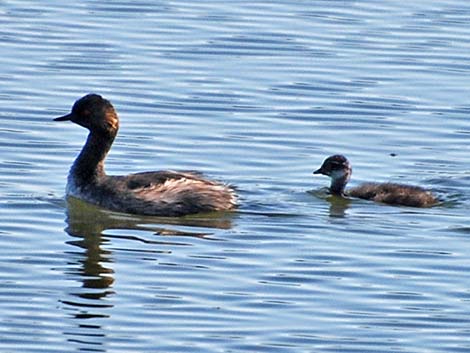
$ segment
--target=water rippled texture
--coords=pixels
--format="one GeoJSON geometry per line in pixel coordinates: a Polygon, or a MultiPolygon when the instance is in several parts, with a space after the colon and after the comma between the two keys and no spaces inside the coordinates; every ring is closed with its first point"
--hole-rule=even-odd
{"type": "Polygon", "coordinates": [[[70,4],[28,1],[1,3],[0,103],[0,351],[43,352],[381,352],[470,352],[470,316],[468,194],[470,184],[468,156],[470,76],[469,4],[451,0],[402,2],[282,1],[273,2],[153,1],[76,1],[70,4]],[[78,97],[94,91],[110,99],[120,113],[121,129],[107,162],[107,172],[114,174],[163,169],[199,170],[213,178],[237,185],[241,200],[240,211],[232,214],[199,215],[180,219],[133,216],[110,212],[62,196],[67,173],[87,134],[78,126],[52,123],[52,119],[67,112],[78,97]],[[433,189],[444,202],[428,210],[386,206],[364,201],[331,199],[325,195],[326,178],[310,175],[327,156],[335,153],[346,154],[355,168],[351,184],[367,181],[392,181],[416,184],[433,189]]]}

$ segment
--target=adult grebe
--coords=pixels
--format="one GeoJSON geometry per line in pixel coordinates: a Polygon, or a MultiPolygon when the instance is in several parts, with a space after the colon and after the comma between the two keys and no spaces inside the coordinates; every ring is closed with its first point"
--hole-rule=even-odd
{"type": "Polygon", "coordinates": [[[348,196],[380,202],[393,205],[401,205],[415,207],[429,207],[435,205],[438,201],[436,197],[430,192],[420,187],[393,183],[366,183],[354,188],[349,189],[345,194],[345,188],[352,174],[352,168],[347,158],[342,155],[334,155],[327,158],[319,169],[313,172],[313,174],[322,174],[331,177],[331,181],[330,190],[331,194],[339,196],[348,196]]]}
{"type": "Polygon", "coordinates": [[[104,161],[118,132],[119,124],[118,116],[112,104],[107,100],[96,94],[89,94],[76,101],[70,113],[53,120],[58,121],[71,121],[89,130],[87,141],[72,166],[67,181],[66,194],[111,210],[142,215],[171,216],[179,216],[203,212],[231,210],[236,207],[236,195],[232,187],[213,181],[207,180],[199,175],[189,172],[163,171],[137,173],[124,176],[110,176],[105,173],[104,161]]]}

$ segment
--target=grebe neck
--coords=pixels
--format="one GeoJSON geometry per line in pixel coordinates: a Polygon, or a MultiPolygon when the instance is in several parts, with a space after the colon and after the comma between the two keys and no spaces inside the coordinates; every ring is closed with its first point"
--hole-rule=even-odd
{"type": "Polygon", "coordinates": [[[72,166],[70,173],[77,182],[85,185],[93,182],[106,175],[104,165],[104,161],[112,145],[116,135],[116,133],[106,132],[97,132],[91,131],[89,134],[85,144],[72,166]]]}
{"type": "Polygon", "coordinates": [[[349,180],[349,176],[348,175],[344,175],[344,176],[331,179],[330,192],[333,195],[340,196],[344,196],[344,192],[346,185],[349,180]]]}

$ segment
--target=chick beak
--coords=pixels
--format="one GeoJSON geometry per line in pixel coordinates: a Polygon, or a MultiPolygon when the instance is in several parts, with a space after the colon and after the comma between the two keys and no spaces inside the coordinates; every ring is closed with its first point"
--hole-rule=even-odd
{"type": "Polygon", "coordinates": [[[315,174],[324,174],[324,172],[322,168],[320,168],[316,170],[312,173],[315,174]]]}

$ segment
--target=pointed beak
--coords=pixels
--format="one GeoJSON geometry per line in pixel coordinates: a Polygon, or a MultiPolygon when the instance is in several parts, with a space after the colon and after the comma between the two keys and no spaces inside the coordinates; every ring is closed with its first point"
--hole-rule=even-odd
{"type": "Polygon", "coordinates": [[[324,174],[323,170],[321,169],[323,168],[320,168],[316,170],[312,173],[315,174],[324,174]]]}
{"type": "Polygon", "coordinates": [[[57,121],[68,121],[72,120],[73,116],[73,114],[71,113],[68,114],[54,119],[52,120],[57,121]]]}

